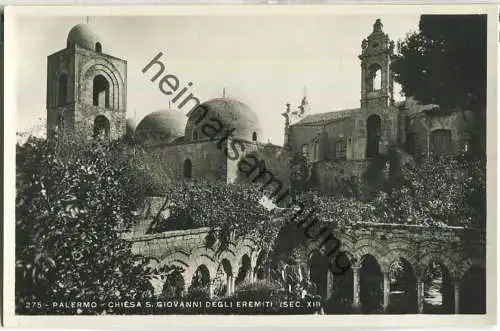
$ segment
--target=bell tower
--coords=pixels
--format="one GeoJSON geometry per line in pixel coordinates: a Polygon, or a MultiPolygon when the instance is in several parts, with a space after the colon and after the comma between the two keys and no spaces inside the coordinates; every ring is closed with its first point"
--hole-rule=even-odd
{"type": "Polygon", "coordinates": [[[66,48],[47,56],[47,98],[46,102],[47,116],[47,138],[50,139],[56,135],[71,133],[84,137],[98,136],[111,139],[116,139],[124,135],[126,131],[126,81],[127,65],[126,61],[104,53],[102,41],[98,35],[86,24],[78,24],[71,29],[67,38],[66,48]]]}
{"type": "Polygon", "coordinates": [[[389,39],[388,35],[383,32],[383,25],[380,19],[377,19],[373,26],[373,31],[367,38],[362,41],[362,51],[358,58],[361,60],[361,108],[386,108],[393,104],[393,75],[390,67],[391,59],[394,53],[394,42],[389,39]]]}

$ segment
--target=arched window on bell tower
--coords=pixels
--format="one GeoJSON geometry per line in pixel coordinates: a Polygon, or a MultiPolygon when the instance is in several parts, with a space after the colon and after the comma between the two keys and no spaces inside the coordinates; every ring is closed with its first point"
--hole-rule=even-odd
{"type": "Polygon", "coordinates": [[[382,69],[380,65],[376,64],[372,64],[369,68],[368,72],[367,83],[367,88],[368,92],[380,90],[382,87],[382,69]]]}
{"type": "Polygon", "coordinates": [[[109,83],[105,77],[101,75],[97,75],[93,80],[93,105],[104,108],[109,108],[110,100],[110,90],[109,83]]]}
{"type": "Polygon", "coordinates": [[[68,78],[67,74],[63,73],[59,75],[58,85],[57,102],[57,106],[61,106],[66,104],[67,102],[68,79],[68,78]]]}

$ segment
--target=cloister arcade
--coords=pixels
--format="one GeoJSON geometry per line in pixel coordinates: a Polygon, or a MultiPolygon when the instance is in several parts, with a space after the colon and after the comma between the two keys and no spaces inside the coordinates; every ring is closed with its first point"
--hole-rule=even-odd
{"type": "MultiPolygon", "coordinates": [[[[338,233],[342,249],[351,260],[351,268],[342,275],[334,275],[329,268],[329,259],[314,241],[308,244],[304,253],[295,260],[314,285],[316,293],[326,301],[342,302],[356,312],[368,314],[375,313],[413,314],[421,313],[434,314],[484,313],[486,302],[485,259],[481,249],[481,241],[464,239],[464,229],[431,229],[425,230],[402,226],[393,227],[390,233],[386,225],[373,226],[352,231],[347,234],[338,233]]],[[[203,229],[197,229],[193,235],[194,230],[176,231],[176,235],[156,234],[152,240],[146,236],[135,239],[134,248],[138,253],[151,256],[157,266],[177,266],[181,271],[172,274],[165,280],[152,283],[156,295],[180,297],[187,294],[195,288],[205,288],[210,297],[225,297],[233,295],[240,285],[270,278],[266,252],[258,248],[252,240],[246,239],[231,244],[229,248],[221,253],[199,245],[204,234],[203,229]]]]}

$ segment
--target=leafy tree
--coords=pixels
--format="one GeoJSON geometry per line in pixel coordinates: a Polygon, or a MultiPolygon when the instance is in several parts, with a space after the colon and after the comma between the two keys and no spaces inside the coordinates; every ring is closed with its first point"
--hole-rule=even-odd
{"type": "MultiPolygon", "coordinates": [[[[147,268],[148,259],[132,255],[130,242],[124,239],[123,235],[135,221],[135,212],[144,193],[133,175],[133,169],[123,157],[124,145],[120,142],[110,143],[92,140],[86,141],[67,140],[78,144],[78,149],[62,144],[63,140],[49,141],[30,137],[25,144],[17,146],[16,156],[17,168],[16,199],[16,305],[19,314],[45,313],[74,314],[76,309],[61,309],[50,306],[30,306],[30,302],[50,303],[60,301],[105,301],[137,300],[152,293],[148,280],[153,270],[147,268]]],[[[101,313],[108,308],[99,306],[93,310],[85,309],[84,313],[101,313]]]]}
{"type": "Polygon", "coordinates": [[[230,242],[245,237],[254,238],[261,247],[270,247],[274,241],[278,231],[272,218],[272,212],[265,208],[262,204],[263,195],[259,185],[241,184],[227,184],[221,181],[199,180],[191,180],[177,183],[169,187],[165,195],[164,203],[157,215],[156,219],[153,223],[149,232],[152,233],[200,227],[209,227],[212,231],[212,243],[218,240],[220,244],[219,249],[224,250],[230,242]],[[167,209],[170,215],[165,219],[161,217],[167,209]]]}
{"type": "Polygon", "coordinates": [[[290,176],[291,186],[294,191],[292,195],[293,197],[303,191],[306,190],[309,184],[309,170],[306,158],[302,154],[298,153],[293,153],[290,158],[290,176]]]}
{"type": "Polygon", "coordinates": [[[373,207],[373,218],[390,220],[413,224],[464,226],[483,227],[486,217],[486,183],[485,179],[486,169],[484,160],[478,160],[467,155],[456,157],[446,157],[421,160],[413,166],[409,165],[402,169],[403,174],[406,181],[393,189],[388,193],[380,193],[372,203],[373,207]]]}
{"type": "Polygon", "coordinates": [[[486,131],[486,89],[487,55],[486,40],[487,36],[486,15],[422,15],[419,24],[419,32],[408,34],[404,40],[398,44],[398,53],[393,61],[392,68],[395,74],[395,80],[401,84],[403,93],[407,96],[411,96],[423,103],[430,103],[439,105],[444,112],[457,110],[462,111],[469,110],[473,111],[475,117],[474,124],[470,126],[472,147],[480,155],[484,154],[486,131]]]}
{"type": "MultiPolygon", "coordinates": [[[[486,165],[484,159],[477,159],[469,154],[456,157],[446,157],[421,160],[417,162],[406,162],[402,165],[402,157],[398,150],[393,149],[385,159],[389,166],[388,176],[378,173],[379,179],[376,187],[367,187],[370,191],[370,199],[361,199],[338,192],[327,193],[309,190],[301,193],[297,198],[309,220],[318,219],[318,224],[330,223],[332,228],[344,228],[360,222],[387,223],[468,226],[483,226],[486,218],[486,165]]],[[[283,245],[287,246],[288,250],[305,240],[303,233],[293,236],[289,233],[297,231],[292,225],[286,232],[290,240],[280,245],[284,251],[283,245]]],[[[300,222],[301,218],[290,212],[287,218],[300,222]]],[[[317,225],[311,231],[316,233],[323,225],[317,225]]],[[[366,188],[361,184],[360,190],[366,188]]]]}

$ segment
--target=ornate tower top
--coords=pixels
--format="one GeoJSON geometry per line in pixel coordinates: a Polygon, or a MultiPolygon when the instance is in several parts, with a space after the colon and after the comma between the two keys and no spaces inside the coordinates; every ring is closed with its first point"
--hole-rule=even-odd
{"type": "Polygon", "coordinates": [[[299,106],[298,105],[299,113],[297,114],[300,118],[301,117],[307,114],[309,111],[310,110],[309,103],[306,93],[306,88],[304,87],[303,97],[299,106]]]}
{"type": "Polygon", "coordinates": [[[390,64],[394,51],[394,42],[390,40],[388,35],[383,32],[383,25],[380,19],[377,19],[373,25],[373,30],[368,37],[363,40],[361,44],[362,51],[359,57],[361,61],[362,78],[361,87],[361,108],[386,107],[393,102],[393,76],[390,68],[390,64]]]}
{"type": "Polygon", "coordinates": [[[362,42],[361,49],[362,47],[362,54],[358,57],[361,59],[364,57],[377,54],[384,51],[388,51],[392,55],[394,48],[394,43],[390,40],[388,35],[384,33],[382,29],[383,25],[380,19],[377,19],[373,25],[373,30],[371,34],[366,38],[362,42]]]}
{"type": "Polygon", "coordinates": [[[376,19],[376,20],[373,26],[373,33],[380,32],[382,32],[383,25],[380,19],[376,19]]]}

